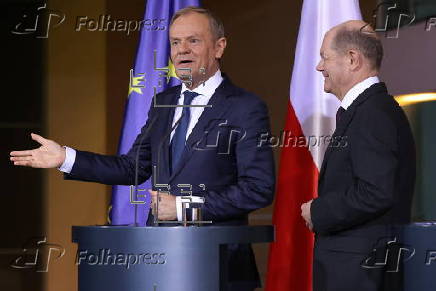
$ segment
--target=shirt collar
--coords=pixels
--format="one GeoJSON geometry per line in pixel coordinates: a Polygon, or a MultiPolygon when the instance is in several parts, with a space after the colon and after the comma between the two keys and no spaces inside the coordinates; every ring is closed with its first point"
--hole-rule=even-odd
{"type": "Polygon", "coordinates": [[[190,91],[198,93],[199,95],[203,95],[209,97],[211,97],[214,93],[217,88],[221,83],[223,80],[223,78],[220,70],[217,70],[217,72],[207,80],[201,84],[196,88],[193,90],[189,90],[185,84],[186,83],[182,83],[182,87],[181,91],[182,95],[185,91],[190,91]]]}
{"type": "Polygon", "coordinates": [[[346,110],[353,102],[356,98],[368,88],[372,86],[372,85],[380,82],[378,77],[377,76],[373,76],[366,79],[352,87],[346,94],[343,99],[340,106],[346,110]]]}

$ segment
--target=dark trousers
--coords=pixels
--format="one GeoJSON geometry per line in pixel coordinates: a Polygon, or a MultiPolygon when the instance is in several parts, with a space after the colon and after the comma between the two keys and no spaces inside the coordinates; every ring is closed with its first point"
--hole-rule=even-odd
{"type": "Polygon", "coordinates": [[[383,287],[383,278],[386,271],[382,268],[378,268],[368,269],[361,266],[362,262],[368,257],[369,254],[336,251],[315,247],[314,251],[313,272],[313,291],[380,291],[385,290],[383,287]]]}

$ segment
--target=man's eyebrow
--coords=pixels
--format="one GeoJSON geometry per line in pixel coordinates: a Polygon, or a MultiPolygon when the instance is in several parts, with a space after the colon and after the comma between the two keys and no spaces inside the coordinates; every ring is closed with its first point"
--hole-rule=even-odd
{"type": "Polygon", "coordinates": [[[198,34],[192,34],[194,35],[190,35],[185,37],[179,38],[181,37],[169,37],[170,40],[175,40],[188,39],[197,38],[201,36],[198,34]]]}

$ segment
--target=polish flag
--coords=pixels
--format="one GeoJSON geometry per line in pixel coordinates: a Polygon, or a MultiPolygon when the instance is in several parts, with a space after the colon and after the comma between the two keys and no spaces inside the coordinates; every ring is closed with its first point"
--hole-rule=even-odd
{"type": "Polygon", "coordinates": [[[333,27],[348,20],[362,19],[358,0],[304,0],[294,61],[287,115],[285,127],[285,137],[281,155],[273,220],[276,232],[275,242],[271,244],[269,258],[266,291],[312,291],[312,258],[314,235],[307,228],[301,216],[301,204],[315,198],[317,193],[318,176],[325,150],[327,146],[325,136],[332,135],[335,127],[335,116],[340,103],[334,95],[325,93],[323,89],[324,79],[321,73],[315,69],[320,59],[320,49],[324,34],[333,27]]]}

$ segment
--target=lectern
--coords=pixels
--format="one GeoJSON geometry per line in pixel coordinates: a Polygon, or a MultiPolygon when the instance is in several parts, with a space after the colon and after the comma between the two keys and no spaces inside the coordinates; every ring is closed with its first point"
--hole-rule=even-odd
{"type": "Polygon", "coordinates": [[[404,269],[404,286],[403,291],[413,291],[417,290],[422,291],[436,291],[436,222],[422,222],[420,223],[413,223],[405,226],[398,241],[401,243],[401,249],[397,253],[399,261],[404,269]]]}
{"type": "Polygon", "coordinates": [[[274,241],[274,226],[246,226],[168,227],[135,227],[113,226],[73,226],[72,231],[73,242],[78,244],[77,256],[79,291],[176,291],[227,291],[226,279],[227,271],[225,261],[226,245],[231,244],[264,243],[274,241]]]}

